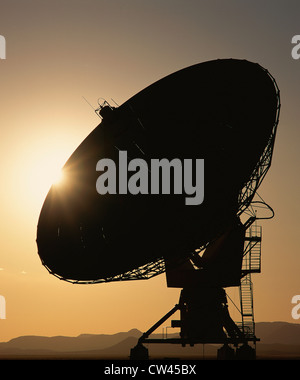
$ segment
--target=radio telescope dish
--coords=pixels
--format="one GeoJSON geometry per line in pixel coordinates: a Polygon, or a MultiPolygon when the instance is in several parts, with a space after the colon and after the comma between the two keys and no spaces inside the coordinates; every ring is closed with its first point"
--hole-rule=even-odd
{"type": "Polygon", "coordinates": [[[190,253],[207,246],[212,240],[224,233],[233,222],[249,205],[257,189],[270,166],[278,119],[279,92],[275,81],[268,71],[257,64],[245,60],[229,59],[220,59],[190,66],[159,80],[141,91],[116,108],[104,103],[99,109],[102,121],[79,146],[70,157],[63,168],[64,182],[59,186],[52,186],[44,202],[38,222],[37,233],[38,253],[44,266],[54,275],[67,281],[82,283],[91,283],[148,278],[165,271],[165,258],[187,257],[190,253]],[[184,194],[166,195],[99,194],[95,186],[100,173],[95,170],[99,159],[108,158],[118,163],[119,151],[127,151],[128,159],[141,158],[150,165],[151,159],[204,159],[204,200],[202,204],[186,206],[184,194]]]}

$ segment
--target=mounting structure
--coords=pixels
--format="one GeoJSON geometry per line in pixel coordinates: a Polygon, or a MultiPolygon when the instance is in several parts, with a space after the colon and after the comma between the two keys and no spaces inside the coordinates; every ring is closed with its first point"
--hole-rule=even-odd
{"type": "Polygon", "coordinates": [[[218,351],[218,359],[254,359],[256,356],[256,342],[259,341],[255,334],[254,310],[253,305],[253,289],[251,277],[251,273],[260,273],[261,269],[261,226],[253,225],[247,226],[243,255],[241,275],[241,279],[239,287],[240,299],[240,309],[241,321],[235,322],[230,318],[225,293],[222,301],[221,322],[225,331],[217,337],[206,336],[200,337],[190,337],[186,334],[188,307],[182,290],[179,302],[147,331],[141,336],[137,344],[131,351],[130,358],[133,360],[149,359],[148,349],[143,344],[157,343],[164,344],[178,344],[183,346],[201,344],[220,344],[224,345],[218,351]],[[181,329],[179,338],[151,338],[152,333],[172,316],[176,311],[180,311],[181,320],[171,320],[171,327],[181,329]],[[232,345],[236,348],[236,352],[229,346],[232,345]]]}

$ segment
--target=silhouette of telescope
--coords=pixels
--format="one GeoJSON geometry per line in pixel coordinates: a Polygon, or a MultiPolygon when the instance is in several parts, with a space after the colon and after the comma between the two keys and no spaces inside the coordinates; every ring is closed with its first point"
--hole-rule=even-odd
{"type": "MultiPolygon", "coordinates": [[[[278,120],[279,93],[275,80],[268,71],[256,63],[237,59],[219,59],[193,65],[171,74],[150,85],[119,106],[113,107],[106,103],[100,106],[99,113],[102,119],[100,123],[85,139],[74,152],[63,167],[64,181],[59,185],[51,187],[42,207],[37,228],[37,239],[38,253],[43,264],[51,274],[67,281],[79,283],[91,283],[150,278],[165,271],[165,259],[185,258],[195,251],[203,249],[218,237],[225,233],[249,205],[270,166],[278,120]],[[96,170],[97,162],[105,158],[116,163],[117,173],[123,163],[119,162],[120,152],[126,152],[128,161],[135,159],[144,160],[150,176],[152,160],[167,159],[170,163],[174,158],[181,161],[204,159],[204,199],[200,204],[186,205],[186,193],[131,194],[122,192],[99,194],[95,185],[101,173],[96,170]]],[[[121,180],[116,176],[117,190],[121,180]]],[[[198,173],[193,172],[193,184],[198,173]]],[[[170,170],[170,179],[174,176],[170,170]]]]}

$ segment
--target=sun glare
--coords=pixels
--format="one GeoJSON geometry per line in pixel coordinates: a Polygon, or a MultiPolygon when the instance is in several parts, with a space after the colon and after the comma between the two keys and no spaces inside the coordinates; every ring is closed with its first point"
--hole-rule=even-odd
{"type": "Polygon", "coordinates": [[[45,147],[38,146],[36,149],[31,149],[31,154],[27,156],[22,163],[24,170],[20,179],[22,181],[23,195],[30,204],[35,207],[41,207],[46,196],[52,185],[59,186],[64,178],[62,169],[70,154],[70,148],[69,148],[63,144],[49,144],[45,147]]]}
{"type": "Polygon", "coordinates": [[[62,169],[58,169],[60,170],[57,170],[57,172],[53,173],[53,178],[52,185],[58,186],[62,183],[64,178],[64,174],[62,169]]]}
{"type": "Polygon", "coordinates": [[[54,165],[49,165],[49,169],[47,173],[48,174],[48,178],[43,180],[45,183],[49,182],[50,186],[48,187],[51,187],[53,185],[57,186],[62,183],[63,177],[63,171],[61,167],[60,168],[59,163],[58,163],[54,165]]]}
{"type": "Polygon", "coordinates": [[[58,150],[54,152],[48,153],[41,156],[37,162],[33,162],[30,168],[30,188],[33,196],[43,197],[44,198],[50,189],[52,185],[59,185],[62,181],[63,177],[62,168],[64,164],[65,160],[64,154],[58,150]]]}

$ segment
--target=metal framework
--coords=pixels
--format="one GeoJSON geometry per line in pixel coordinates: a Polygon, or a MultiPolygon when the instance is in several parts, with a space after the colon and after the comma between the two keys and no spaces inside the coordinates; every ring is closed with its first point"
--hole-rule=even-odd
{"type": "Polygon", "coordinates": [[[262,68],[268,75],[271,79],[274,85],[276,93],[277,103],[275,120],[272,131],[267,144],[249,180],[245,185],[240,194],[239,199],[239,208],[238,215],[240,215],[249,207],[254,196],[265,176],[271,165],[276,134],[277,128],[279,121],[280,110],[281,106],[280,99],[280,92],[278,88],[277,84],[273,76],[267,70],[262,68]]]}

